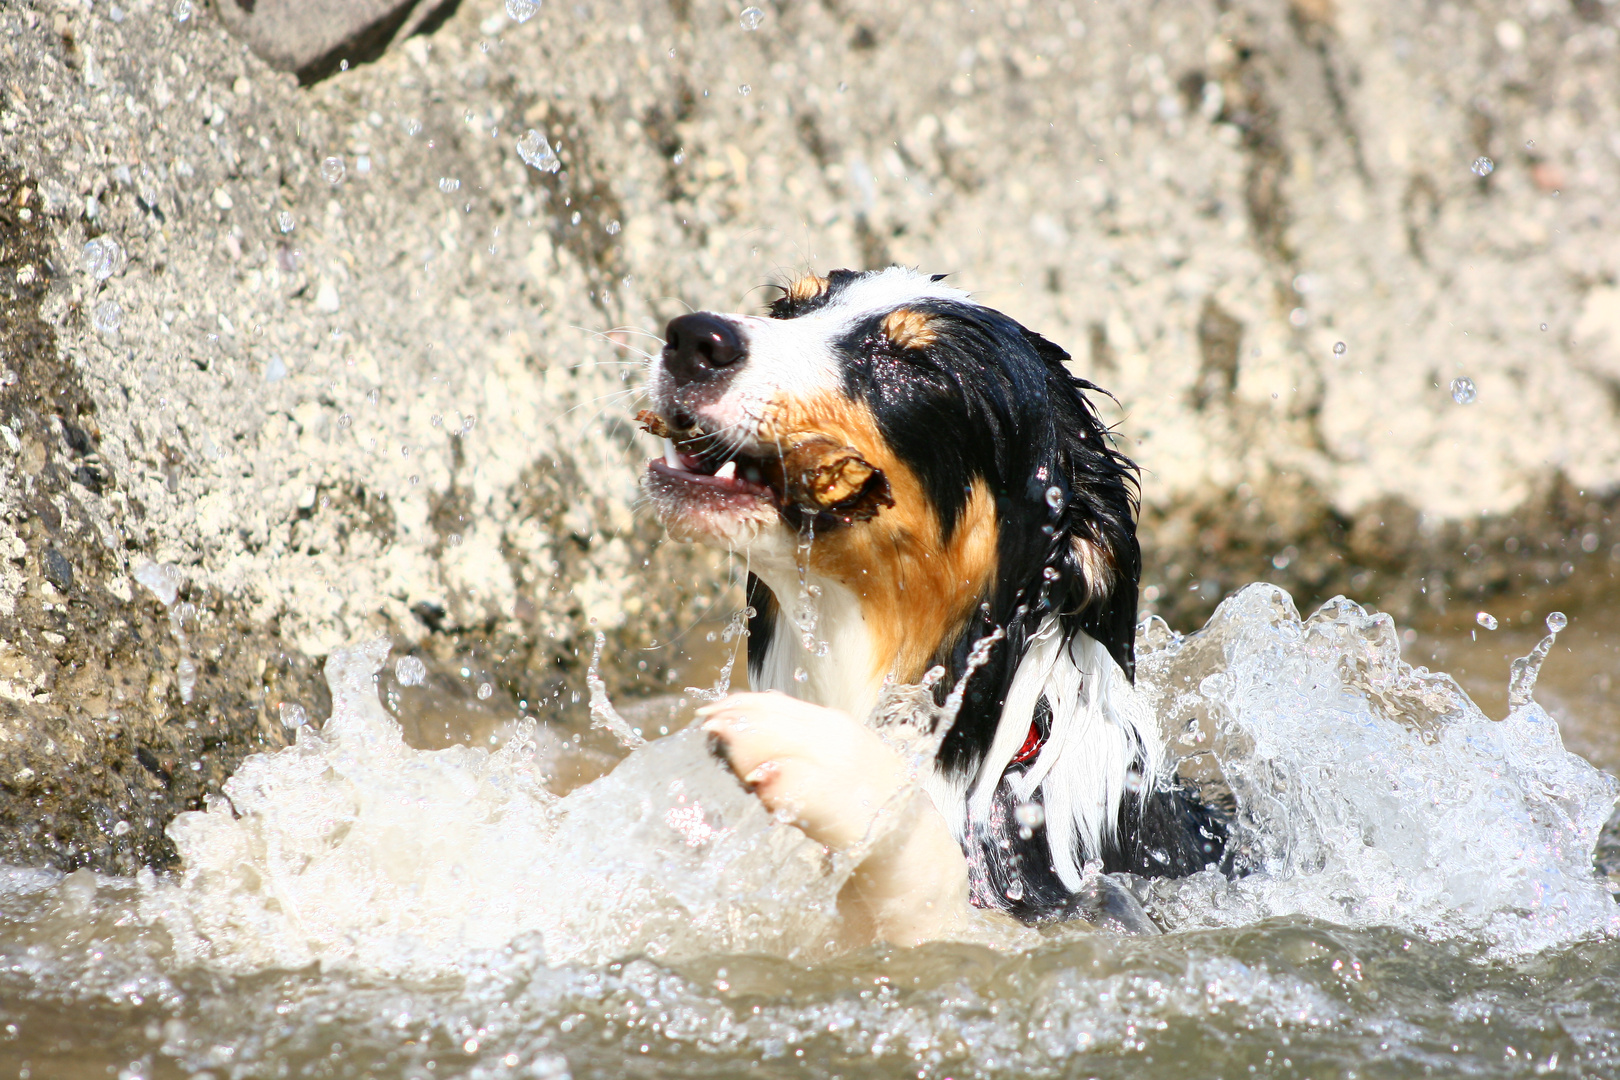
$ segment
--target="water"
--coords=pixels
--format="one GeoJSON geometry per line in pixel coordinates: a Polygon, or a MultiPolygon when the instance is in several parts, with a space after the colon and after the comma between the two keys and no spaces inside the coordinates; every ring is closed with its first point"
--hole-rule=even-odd
{"type": "Polygon", "coordinates": [[[1471,404],[1477,400],[1477,389],[1473,380],[1468,377],[1457,377],[1452,380],[1450,387],[1451,398],[1458,404],[1463,405],[1471,404]]]}
{"type": "Polygon", "coordinates": [[[538,0],[506,0],[505,9],[508,15],[514,22],[521,23],[525,22],[536,14],[541,6],[538,0]]]}
{"type": "Polygon", "coordinates": [[[561,162],[555,150],[551,147],[543,133],[535,129],[529,129],[526,134],[517,141],[516,145],[520,158],[526,163],[539,171],[555,173],[561,169],[561,162]]]}
{"type": "Polygon", "coordinates": [[[100,303],[94,309],[91,321],[97,332],[105,336],[111,337],[118,333],[122,318],[122,308],[116,301],[107,300],[100,303]]]}
{"type": "Polygon", "coordinates": [[[124,255],[121,246],[110,235],[87,240],[82,250],[82,265],[85,271],[90,274],[98,281],[104,281],[121,271],[124,264],[124,255]]]}
{"type": "MultiPolygon", "coordinates": [[[[1236,797],[1248,876],[1131,886],[1168,934],[1137,937],[1070,926],[899,950],[831,951],[832,901],[847,869],[768,816],[711,757],[695,732],[678,731],[567,777],[592,735],[578,717],[509,721],[500,748],[414,749],[376,695],[387,643],[375,642],[332,655],[333,717],[299,727],[294,747],[246,761],[218,800],[172,826],[184,869],[133,879],[16,869],[0,871],[0,1067],[17,1076],[678,1076],[1292,1076],[1616,1073],[1620,1059],[1620,910],[1590,863],[1617,784],[1562,748],[1558,726],[1535,701],[1493,720],[1450,678],[1405,665],[1390,621],[1341,602],[1301,621],[1285,593],[1257,585],[1226,601],[1202,633],[1182,638],[1152,621],[1141,632],[1141,679],[1190,778],[1236,797]]],[[[647,714],[622,702],[616,721],[648,730],[647,714]]]]}

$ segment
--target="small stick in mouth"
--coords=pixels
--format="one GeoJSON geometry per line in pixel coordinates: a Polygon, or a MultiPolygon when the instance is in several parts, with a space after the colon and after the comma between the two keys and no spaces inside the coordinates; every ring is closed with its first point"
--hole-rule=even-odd
{"type": "Polygon", "coordinates": [[[672,436],[672,432],[667,423],[662,417],[650,410],[641,410],[636,414],[635,419],[642,429],[655,437],[664,438],[672,436]]]}

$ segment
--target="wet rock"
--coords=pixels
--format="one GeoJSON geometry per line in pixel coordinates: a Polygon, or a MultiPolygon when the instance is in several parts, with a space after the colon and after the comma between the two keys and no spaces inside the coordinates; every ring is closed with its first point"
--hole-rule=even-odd
{"type": "Polygon", "coordinates": [[[272,68],[295,73],[305,84],[366,61],[374,60],[390,43],[410,35],[426,23],[446,17],[460,0],[217,0],[217,11],[221,22],[272,68]]]}

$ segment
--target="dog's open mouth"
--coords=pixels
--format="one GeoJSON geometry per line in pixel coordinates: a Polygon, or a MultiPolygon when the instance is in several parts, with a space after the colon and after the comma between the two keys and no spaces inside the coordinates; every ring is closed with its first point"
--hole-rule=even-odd
{"type": "Polygon", "coordinates": [[[825,518],[845,524],[867,520],[893,503],[886,477],[855,450],[821,434],[806,434],[785,439],[781,447],[736,446],[698,427],[677,431],[660,415],[644,409],[636,418],[645,431],[663,440],[663,455],[649,461],[649,472],[665,481],[692,486],[693,492],[733,496],[772,505],[797,524],[806,518],[825,518]]]}

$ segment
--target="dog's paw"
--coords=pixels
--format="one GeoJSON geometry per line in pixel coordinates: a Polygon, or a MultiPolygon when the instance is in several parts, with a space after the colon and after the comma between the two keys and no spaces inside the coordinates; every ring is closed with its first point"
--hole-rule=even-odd
{"type": "Polygon", "coordinates": [[[865,839],[878,812],[907,784],[900,758],[866,727],[847,714],[771,692],[736,694],[702,711],[704,728],[718,753],[771,812],[793,823],[815,840],[837,850],[846,850],[865,839]]]}

